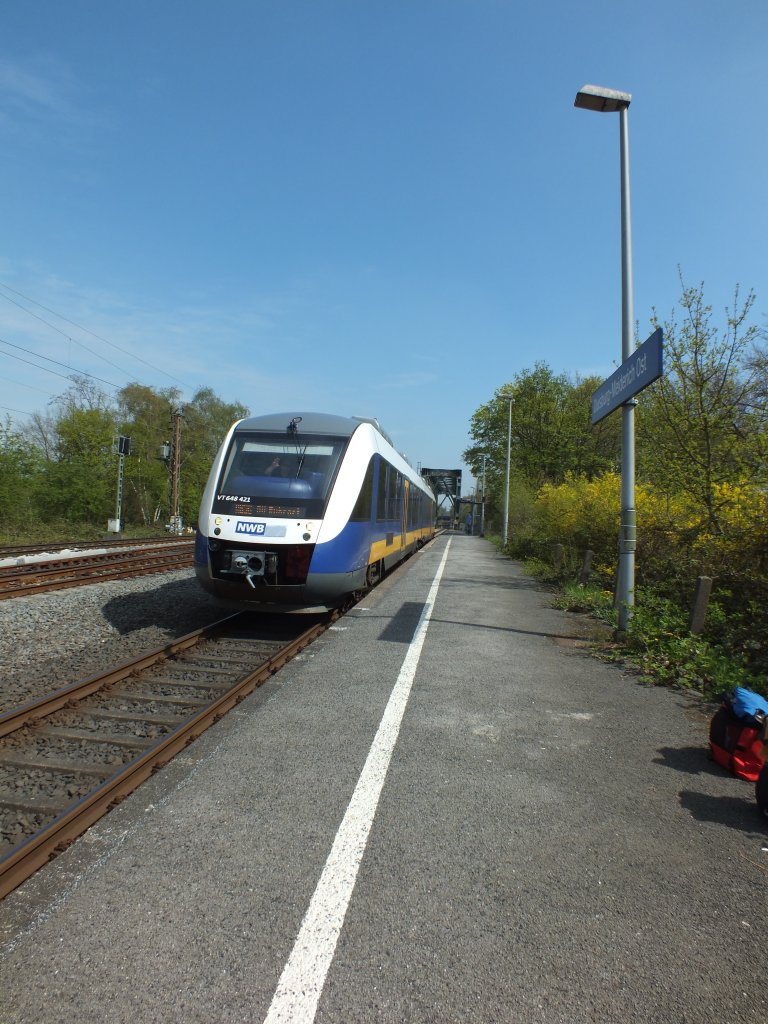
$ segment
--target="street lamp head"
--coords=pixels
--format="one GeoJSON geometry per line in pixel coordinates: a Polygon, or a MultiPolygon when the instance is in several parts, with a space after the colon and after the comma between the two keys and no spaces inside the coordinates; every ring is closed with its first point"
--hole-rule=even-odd
{"type": "Polygon", "coordinates": [[[574,107],[602,112],[614,112],[627,109],[631,102],[631,94],[593,85],[585,85],[577,94],[574,107]]]}

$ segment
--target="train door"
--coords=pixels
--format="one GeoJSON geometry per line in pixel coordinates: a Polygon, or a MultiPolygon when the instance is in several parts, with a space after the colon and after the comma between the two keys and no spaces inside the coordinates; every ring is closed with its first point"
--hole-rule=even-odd
{"type": "Polygon", "coordinates": [[[409,495],[409,480],[404,477],[403,480],[402,518],[401,525],[401,549],[405,549],[407,542],[408,515],[409,495]]]}

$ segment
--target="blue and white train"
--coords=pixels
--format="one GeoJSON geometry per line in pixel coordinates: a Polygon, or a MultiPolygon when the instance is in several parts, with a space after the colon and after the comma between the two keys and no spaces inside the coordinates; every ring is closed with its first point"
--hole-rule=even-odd
{"type": "Polygon", "coordinates": [[[195,554],[196,574],[207,591],[229,604],[278,611],[321,611],[340,606],[349,596],[373,586],[383,573],[435,535],[436,502],[433,492],[394,447],[376,420],[314,413],[285,413],[248,418],[234,423],[216,456],[201,503],[195,554]]]}

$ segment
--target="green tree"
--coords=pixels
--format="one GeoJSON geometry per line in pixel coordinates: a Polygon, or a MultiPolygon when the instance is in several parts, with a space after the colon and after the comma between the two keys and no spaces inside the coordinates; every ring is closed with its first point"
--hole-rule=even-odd
{"type": "Polygon", "coordinates": [[[507,443],[511,423],[510,470],[512,491],[517,487],[524,505],[524,495],[532,495],[545,483],[560,483],[568,473],[583,474],[589,477],[615,467],[619,459],[620,425],[608,418],[591,429],[591,395],[600,382],[598,378],[570,380],[564,375],[557,375],[544,363],[537,363],[532,370],[525,370],[517,374],[512,382],[499,388],[492,399],[477,410],[471,420],[470,435],[474,443],[462,455],[477,477],[481,477],[485,455],[486,488],[491,512],[503,510],[503,494],[506,475],[507,443]],[[507,395],[513,400],[509,410],[507,395]]]}
{"type": "Polygon", "coordinates": [[[172,428],[169,411],[179,404],[180,396],[176,389],[157,391],[147,386],[134,382],[121,389],[118,395],[118,414],[122,433],[131,438],[131,455],[125,461],[124,512],[126,520],[151,525],[164,514],[168,516],[168,466],[160,457],[161,445],[170,439],[172,428]]]}
{"type": "Polygon", "coordinates": [[[184,523],[191,523],[197,519],[201,497],[215,456],[229,428],[233,422],[248,415],[248,408],[239,403],[227,403],[218,398],[211,388],[206,387],[198,390],[183,408],[181,429],[180,510],[184,523]]]}
{"type": "Polygon", "coordinates": [[[746,360],[746,370],[750,378],[750,389],[745,405],[745,414],[749,417],[757,447],[756,460],[760,467],[768,467],[768,348],[763,343],[768,333],[764,328],[758,331],[760,343],[754,345],[746,360]]]}
{"type": "Polygon", "coordinates": [[[114,442],[118,429],[115,411],[104,394],[90,382],[81,378],[74,378],[72,386],[54,402],[56,439],[55,460],[48,468],[48,499],[51,513],[70,522],[96,523],[104,520],[114,506],[117,476],[117,461],[114,454],[114,442]]]}
{"type": "Polygon", "coordinates": [[[42,484],[45,471],[45,461],[41,450],[27,439],[23,433],[12,428],[11,419],[7,418],[4,424],[0,423],[0,530],[8,534],[38,519],[38,496],[43,489],[42,484]]]}
{"type": "MultiPolygon", "coordinates": [[[[732,310],[726,309],[725,325],[718,329],[713,322],[711,307],[705,304],[702,286],[686,287],[681,276],[682,296],[679,303],[685,315],[679,324],[673,314],[664,325],[664,375],[640,397],[638,424],[639,467],[642,475],[670,494],[684,493],[692,497],[701,510],[703,524],[717,533],[721,530],[718,489],[723,483],[764,482],[766,474],[765,453],[765,396],[761,395],[759,366],[749,358],[760,331],[747,321],[756,297],[752,291],[742,303],[737,286],[732,310]]],[[[660,325],[654,309],[652,321],[654,328],[660,325]]]]}
{"type": "Polygon", "coordinates": [[[216,452],[232,423],[248,415],[248,409],[239,402],[225,403],[208,387],[199,389],[183,408],[177,388],[157,390],[134,381],[123,387],[114,401],[87,378],[74,376],[66,392],[54,399],[44,413],[36,413],[23,432],[0,425],[0,529],[11,530],[16,519],[21,525],[57,521],[88,526],[105,525],[115,510],[118,470],[115,441],[120,434],[131,437],[131,454],[124,462],[122,516],[125,522],[149,525],[170,516],[170,466],[160,457],[161,447],[173,438],[174,410],[182,407],[180,492],[182,517],[186,523],[196,520],[201,496],[216,452]]]}

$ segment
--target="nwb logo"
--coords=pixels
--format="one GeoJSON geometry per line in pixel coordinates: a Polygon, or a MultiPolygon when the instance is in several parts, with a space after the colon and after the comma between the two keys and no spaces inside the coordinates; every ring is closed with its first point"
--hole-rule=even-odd
{"type": "Polygon", "coordinates": [[[262,522],[237,522],[235,533],[242,533],[254,535],[261,535],[265,533],[266,524],[262,522]]]}

